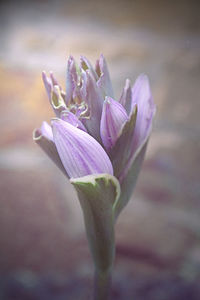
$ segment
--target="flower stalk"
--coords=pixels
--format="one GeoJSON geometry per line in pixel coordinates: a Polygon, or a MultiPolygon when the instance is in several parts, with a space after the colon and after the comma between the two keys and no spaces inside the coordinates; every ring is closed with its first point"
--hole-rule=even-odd
{"type": "Polygon", "coordinates": [[[130,79],[126,80],[125,86],[119,99],[115,98],[105,58],[101,55],[94,68],[87,58],[81,56],[79,66],[71,55],[67,63],[66,82],[66,93],[61,87],[51,71],[49,78],[44,71],[42,76],[49,101],[56,116],[51,122],[51,126],[44,122],[40,128],[35,130],[33,137],[35,141],[64,173],[75,189],[82,209],[89,246],[95,267],[94,286],[94,300],[108,300],[111,293],[111,280],[115,254],[115,240],[114,227],[118,217],[130,199],[139,174],[152,128],[152,123],[155,112],[155,106],[151,94],[149,82],[146,75],[139,76],[131,89],[130,79]]]}

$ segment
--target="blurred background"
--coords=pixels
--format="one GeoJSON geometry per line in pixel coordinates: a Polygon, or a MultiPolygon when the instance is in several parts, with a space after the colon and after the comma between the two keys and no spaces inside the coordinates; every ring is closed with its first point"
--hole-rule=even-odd
{"type": "Polygon", "coordinates": [[[71,53],[77,60],[82,53],[94,63],[101,53],[106,57],[117,99],[118,99],[127,77],[133,82],[140,73],[146,73],[150,79],[154,100],[157,106],[157,112],[154,129],[149,145],[145,161],[132,199],[120,217],[116,227],[116,241],[117,249],[113,283],[113,299],[159,300],[200,299],[200,290],[198,284],[200,277],[200,141],[199,137],[200,127],[199,115],[200,111],[200,34],[199,1],[130,0],[94,1],[62,1],[38,0],[36,1],[0,1],[0,83],[1,123],[0,156],[0,299],[39,299],[58,300],[67,299],[78,300],[89,299],[92,280],[93,267],[86,240],[81,210],[73,188],[56,167],[32,140],[32,130],[40,125],[43,120],[49,121],[53,115],[41,79],[41,70],[52,70],[64,87],[65,81],[65,71],[67,58],[71,53]]]}

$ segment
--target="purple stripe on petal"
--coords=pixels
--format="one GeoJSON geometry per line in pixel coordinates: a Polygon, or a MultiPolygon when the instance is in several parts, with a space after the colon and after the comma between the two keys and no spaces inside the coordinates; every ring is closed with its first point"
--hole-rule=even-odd
{"type": "Polygon", "coordinates": [[[67,173],[69,174],[70,178],[74,178],[81,177],[86,175],[95,174],[107,173],[113,175],[113,170],[111,162],[108,156],[105,151],[102,147],[95,139],[85,132],[62,120],[58,119],[53,119],[52,122],[53,133],[54,139],[59,155],[67,173]]]}
{"type": "Polygon", "coordinates": [[[118,102],[109,97],[106,97],[106,99],[104,102],[102,113],[100,128],[100,132],[102,141],[105,147],[108,151],[114,146],[121,132],[123,126],[126,122],[128,120],[128,116],[123,106],[118,102]]]}
{"type": "Polygon", "coordinates": [[[75,115],[71,112],[67,110],[65,110],[61,112],[61,116],[60,117],[63,121],[67,122],[76,127],[86,132],[87,132],[86,128],[85,127],[82,123],[77,117],[76,115],[75,115]]]}

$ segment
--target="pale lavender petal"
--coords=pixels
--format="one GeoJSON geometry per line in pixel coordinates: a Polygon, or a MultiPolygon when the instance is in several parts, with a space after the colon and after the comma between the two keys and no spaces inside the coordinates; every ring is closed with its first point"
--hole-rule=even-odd
{"type": "Polygon", "coordinates": [[[75,88],[75,84],[77,81],[77,75],[75,61],[73,57],[71,56],[70,56],[67,63],[66,83],[66,92],[65,101],[67,105],[69,104],[73,96],[73,93],[75,88]]]}
{"type": "Polygon", "coordinates": [[[60,84],[59,84],[52,71],[50,71],[50,76],[53,86],[59,86],[60,92],[63,98],[64,100],[65,98],[65,93],[60,84]]]}
{"type": "Polygon", "coordinates": [[[87,132],[86,128],[85,127],[82,123],[77,117],[76,115],[75,115],[71,112],[67,110],[65,110],[61,112],[61,116],[60,117],[63,121],[67,122],[76,127],[86,132],[87,132]]]}
{"type": "Polygon", "coordinates": [[[101,72],[99,64],[99,59],[96,60],[95,69],[96,73],[98,76],[99,78],[101,76],[101,72]]]}
{"type": "Polygon", "coordinates": [[[57,85],[61,88],[60,89],[62,88],[59,86],[59,84],[52,71],[50,71],[50,76],[53,86],[56,85],[57,85]]]}
{"type": "Polygon", "coordinates": [[[91,74],[96,81],[98,80],[98,76],[95,71],[92,65],[88,59],[84,56],[81,56],[80,59],[81,68],[85,71],[88,69],[90,70],[91,74]]]}
{"type": "Polygon", "coordinates": [[[59,86],[55,85],[53,88],[51,96],[51,101],[50,101],[55,113],[57,117],[60,117],[61,112],[66,109],[66,106],[60,90],[59,86]]]}
{"type": "Polygon", "coordinates": [[[106,97],[105,101],[104,101],[101,120],[100,129],[101,138],[103,143],[105,147],[108,151],[114,146],[122,130],[123,126],[126,122],[128,120],[128,116],[125,109],[124,108],[120,103],[114,100],[110,97],[106,97]]]}
{"type": "Polygon", "coordinates": [[[40,129],[35,129],[33,133],[33,139],[42,149],[50,158],[64,174],[65,175],[69,178],[69,177],[64,167],[60,158],[56,147],[54,141],[53,143],[52,136],[53,136],[51,127],[45,122],[44,121],[40,129]]]}
{"type": "Polygon", "coordinates": [[[86,85],[86,93],[84,101],[87,103],[89,111],[89,118],[83,118],[82,121],[86,128],[89,133],[90,134],[99,141],[101,140],[100,135],[100,129],[99,131],[101,116],[102,108],[104,99],[89,71],[90,70],[86,70],[85,77],[85,83],[82,83],[86,85]]]}
{"type": "Polygon", "coordinates": [[[124,107],[126,110],[128,115],[129,115],[131,110],[132,96],[132,92],[131,88],[130,81],[131,80],[127,79],[121,96],[119,100],[119,104],[120,102],[124,107]]]}
{"type": "Polygon", "coordinates": [[[155,107],[152,96],[149,83],[148,77],[145,75],[140,75],[137,79],[132,89],[132,109],[136,104],[138,109],[136,124],[135,128],[133,141],[132,145],[132,149],[133,153],[137,150],[149,134],[152,126],[152,120],[155,113],[155,107]]]}
{"type": "Polygon", "coordinates": [[[54,119],[52,122],[53,134],[55,143],[62,162],[67,172],[71,178],[75,178],[84,176],[92,174],[98,174],[105,173],[113,175],[113,170],[111,162],[108,156],[105,151],[102,147],[95,139],[85,132],[62,120],[58,119],[54,119]]]}
{"type": "Polygon", "coordinates": [[[51,126],[45,121],[43,121],[40,129],[41,130],[41,134],[45,137],[52,141],[53,141],[53,135],[51,126]]]}
{"type": "Polygon", "coordinates": [[[50,102],[51,98],[51,94],[53,86],[53,84],[51,78],[50,78],[47,76],[45,71],[42,72],[42,77],[45,88],[50,102]]]}
{"type": "Polygon", "coordinates": [[[112,86],[108,69],[106,61],[103,55],[101,55],[99,60],[97,61],[96,65],[96,69],[99,75],[100,72],[100,76],[97,82],[97,85],[101,90],[105,97],[106,96],[114,97],[113,89],[112,86]]]}

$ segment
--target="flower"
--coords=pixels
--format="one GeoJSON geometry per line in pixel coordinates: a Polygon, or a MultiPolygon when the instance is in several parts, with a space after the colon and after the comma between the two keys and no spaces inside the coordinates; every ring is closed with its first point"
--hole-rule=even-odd
{"type": "Polygon", "coordinates": [[[81,56],[79,66],[71,55],[67,61],[66,82],[66,92],[62,88],[51,71],[48,77],[44,71],[42,76],[49,101],[57,117],[52,119],[51,126],[44,122],[40,128],[34,131],[33,137],[36,142],[47,154],[70,180],[75,187],[83,210],[86,229],[91,250],[95,263],[96,268],[103,272],[111,266],[114,258],[114,223],[120,213],[129,200],[139,173],[152,127],[152,123],[155,112],[155,107],[152,97],[148,77],[140,74],[132,88],[129,79],[125,81],[125,86],[119,99],[115,98],[105,58],[101,55],[94,68],[85,57],[81,56]]]}
{"type": "Polygon", "coordinates": [[[119,101],[114,100],[113,90],[105,58],[101,55],[94,69],[88,60],[81,55],[79,67],[72,56],[70,56],[67,63],[66,86],[66,93],[65,93],[51,71],[49,78],[44,71],[42,76],[49,100],[57,117],[52,122],[53,133],[50,126],[44,122],[41,128],[35,134],[34,138],[40,145],[40,140],[38,132],[41,132],[41,137],[52,142],[49,146],[54,144],[57,150],[51,158],[55,161],[55,155],[59,157],[66,173],[69,178],[75,178],[91,174],[99,174],[104,173],[113,174],[113,166],[114,168],[114,174],[122,184],[138,151],[148,138],[152,127],[152,121],[155,111],[155,107],[151,95],[148,78],[144,75],[139,76],[132,89],[130,85],[130,80],[126,80],[126,83],[119,101]]]}

